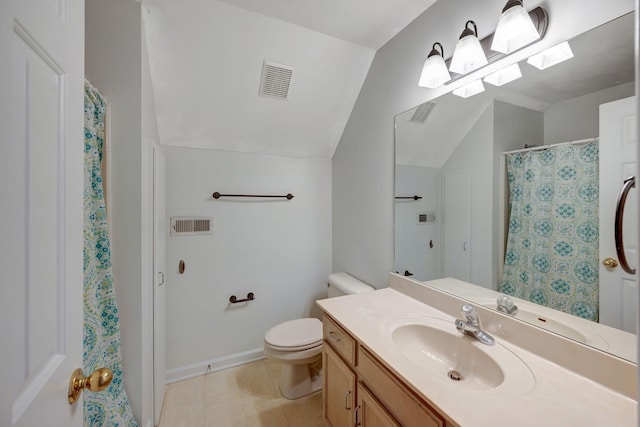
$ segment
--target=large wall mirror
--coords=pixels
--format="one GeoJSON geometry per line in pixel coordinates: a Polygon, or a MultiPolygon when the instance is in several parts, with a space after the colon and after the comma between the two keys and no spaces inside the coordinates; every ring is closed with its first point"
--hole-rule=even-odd
{"type": "MultiPolygon", "coordinates": [[[[485,92],[464,98],[448,93],[395,116],[396,167],[395,186],[395,271],[488,307],[497,308],[496,298],[507,293],[519,308],[515,317],[635,362],[635,331],[638,307],[636,277],[621,270],[613,241],[616,205],[625,178],[635,174],[634,17],[633,12],[568,40],[574,58],[542,70],[522,61],[518,64],[523,77],[499,87],[485,82],[485,92]],[[525,193],[532,197],[523,205],[518,202],[525,193]],[[524,259],[531,271],[516,266],[524,259]],[[542,277],[552,272],[553,280],[542,277]],[[573,197],[575,202],[562,199],[573,197]]],[[[622,229],[628,263],[635,264],[637,245],[637,190],[633,189],[628,194],[622,229]]]]}

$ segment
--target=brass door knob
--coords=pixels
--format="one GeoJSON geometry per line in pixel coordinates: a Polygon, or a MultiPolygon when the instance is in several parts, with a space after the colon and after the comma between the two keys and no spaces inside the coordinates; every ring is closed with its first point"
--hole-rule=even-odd
{"type": "Polygon", "coordinates": [[[113,374],[110,368],[101,368],[96,370],[89,377],[84,377],[83,372],[81,368],[77,368],[73,373],[70,379],[69,385],[68,398],[69,404],[75,403],[78,399],[83,389],[88,389],[89,391],[96,392],[106,389],[113,379],[113,374]]]}
{"type": "Polygon", "coordinates": [[[604,259],[602,262],[605,267],[610,269],[614,268],[618,266],[618,262],[614,259],[609,257],[609,258],[604,259]]]}

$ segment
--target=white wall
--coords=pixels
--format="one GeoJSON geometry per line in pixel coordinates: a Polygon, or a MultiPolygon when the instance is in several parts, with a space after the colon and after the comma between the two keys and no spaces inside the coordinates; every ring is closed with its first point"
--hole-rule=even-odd
{"type": "Polygon", "coordinates": [[[414,278],[422,281],[442,278],[440,253],[442,242],[440,235],[441,213],[440,204],[441,170],[436,168],[397,165],[396,170],[395,180],[396,196],[422,196],[422,200],[395,200],[395,261],[394,270],[403,274],[406,269],[414,274],[414,278]],[[418,213],[434,212],[436,216],[436,222],[418,224],[418,213]],[[428,244],[433,241],[433,248],[428,244]]]}
{"type": "Polygon", "coordinates": [[[544,114],[544,144],[552,144],[594,137],[599,136],[599,106],[604,103],[632,96],[635,92],[635,86],[634,82],[620,85],[554,104],[544,114]]]}
{"type": "Polygon", "coordinates": [[[311,315],[319,316],[314,300],[326,297],[327,277],[331,270],[331,161],[322,159],[303,159],[187,148],[165,147],[167,162],[167,212],[168,216],[193,215],[213,217],[213,234],[201,236],[175,236],[167,238],[167,365],[169,381],[206,372],[208,363],[215,369],[262,356],[264,334],[271,327],[282,321],[311,315]],[[216,200],[210,195],[215,192],[237,194],[294,194],[292,201],[284,199],[268,200],[223,198],[216,200]],[[231,305],[228,300],[231,294],[243,299],[249,292],[255,292],[256,299],[250,303],[231,305]],[[178,274],[178,264],[181,259],[186,263],[185,274],[178,274]]]}
{"type": "MultiPolygon", "coordinates": [[[[472,283],[489,288],[497,289],[499,282],[499,250],[498,231],[501,226],[498,215],[500,203],[500,157],[502,152],[522,148],[527,144],[541,145],[543,137],[543,120],[542,113],[495,100],[485,111],[457,147],[442,169],[444,181],[449,176],[467,174],[471,174],[469,199],[471,205],[469,233],[470,248],[469,279],[472,283]]],[[[448,224],[448,228],[459,234],[468,224],[448,224]]],[[[443,239],[445,248],[448,244],[460,246],[461,242],[452,242],[445,232],[443,239]]],[[[451,219],[445,209],[443,221],[451,219]]],[[[448,260],[450,264],[455,264],[457,260],[448,260]]]]}
{"type": "MultiPolygon", "coordinates": [[[[445,201],[445,210],[443,214],[444,228],[443,242],[445,261],[444,275],[448,277],[458,268],[451,270],[447,266],[455,266],[459,259],[450,259],[462,247],[464,241],[470,242],[469,248],[470,252],[469,277],[455,277],[481,286],[490,287],[492,282],[491,269],[492,251],[487,249],[492,248],[492,203],[494,118],[494,108],[492,103],[484,112],[469,132],[463,139],[443,167],[442,172],[444,181],[469,174],[470,178],[470,194],[466,197],[470,202],[470,219],[449,212],[450,208],[456,211],[463,210],[445,201]],[[461,224],[452,224],[451,219],[455,217],[465,222],[461,224]],[[470,221],[469,233],[466,237],[461,231],[467,227],[470,221]],[[450,238],[451,233],[459,238],[450,238]]],[[[451,189],[447,187],[446,194],[442,197],[448,197],[451,189]]],[[[457,199],[457,195],[451,194],[451,199],[457,199]]]]}
{"type": "Polygon", "coordinates": [[[110,107],[109,125],[111,203],[109,207],[111,218],[113,277],[120,319],[124,383],[133,411],[140,424],[146,427],[153,419],[151,400],[150,366],[151,344],[149,340],[151,311],[150,304],[150,228],[146,225],[151,224],[149,204],[150,198],[148,148],[143,141],[143,132],[147,142],[153,139],[153,112],[150,108],[149,74],[143,49],[141,7],[139,3],[128,0],[114,0],[108,1],[86,0],[85,74],[108,100],[110,107]]]}
{"type": "Polygon", "coordinates": [[[525,148],[525,145],[539,145],[544,143],[543,128],[544,130],[544,122],[543,113],[500,101],[494,101],[494,139],[493,144],[494,158],[494,162],[499,161],[499,157],[503,152],[508,151],[525,148]]]}
{"type": "MultiPolygon", "coordinates": [[[[389,271],[393,268],[393,179],[394,174],[393,129],[395,115],[443,93],[444,89],[430,90],[418,87],[417,83],[424,59],[434,41],[439,41],[444,45],[447,52],[451,52],[466,20],[472,17],[478,25],[480,38],[494,31],[504,0],[486,0],[478,3],[462,0],[438,1],[377,52],[333,159],[333,267],[335,271],[348,271],[379,288],[386,285],[389,271]]],[[[600,0],[530,0],[526,2],[528,10],[542,4],[550,14],[550,27],[541,45],[549,46],[574,36],[634,9],[634,0],[618,0],[604,2],[600,0]]],[[[464,84],[478,75],[472,75],[458,82],[454,86],[464,84]]]]}
{"type": "Polygon", "coordinates": [[[521,148],[528,144],[539,145],[543,143],[543,113],[499,101],[493,101],[480,115],[445,164],[442,169],[400,165],[396,165],[395,183],[396,195],[420,194],[425,198],[419,201],[395,201],[395,255],[394,271],[404,272],[407,268],[419,280],[437,279],[446,275],[465,274],[458,277],[491,288],[497,289],[499,278],[499,244],[496,231],[500,228],[498,212],[500,204],[500,157],[503,152],[521,148]],[[443,214],[438,213],[437,224],[420,225],[416,223],[417,212],[442,210],[443,214]],[[456,187],[459,177],[470,175],[469,188],[456,187]],[[464,241],[470,241],[470,255],[461,250],[464,241]],[[441,174],[443,183],[442,197],[447,202],[440,208],[441,174]],[[441,226],[446,226],[449,231],[440,239],[441,226]],[[462,212],[469,203],[472,211],[462,216],[462,212]],[[469,268],[457,268],[468,258],[469,268]],[[435,248],[428,248],[429,239],[434,239],[435,248]],[[465,195],[449,193],[450,189],[457,193],[468,191],[465,195]],[[446,265],[443,273],[441,262],[446,265]],[[453,177],[455,184],[449,183],[453,177]]]}

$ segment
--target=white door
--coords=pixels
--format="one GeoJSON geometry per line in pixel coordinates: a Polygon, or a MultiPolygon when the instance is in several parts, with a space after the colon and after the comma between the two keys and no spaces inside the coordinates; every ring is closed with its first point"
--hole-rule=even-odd
{"type": "Polygon", "coordinates": [[[83,301],[82,295],[83,159],[83,118],[84,2],[80,0],[1,0],[0,5],[0,149],[0,290],[0,343],[0,426],[81,426],[83,417],[82,400],[70,405],[67,398],[69,379],[74,369],[82,367],[83,301]]]}
{"type": "Polygon", "coordinates": [[[465,281],[470,281],[470,274],[471,244],[470,240],[471,208],[471,171],[457,171],[443,176],[443,213],[442,217],[443,229],[443,264],[444,277],[451,277],[465,281]]]}
{"type": "MultiPolygon", "coordinates": [[[[600,284],[600,322],[604,324],[635,333],[638,307],[638,288],[635,275],[627,273],[619,266],[608,269],[603,263],[605,259],[611,258],[618,262],[613,235],[614,227],[616,203],[625,179],[630,176],[636,176],[636,127],[635,96],[600,105],[600,205],[599,209],[600,221],[600,266],[599,270],[600,284]]],[[[637,269],[638,234],[637,227],[638,220],[637,195],[640,184],[630,190],[624,209],[623,228],[624,249],[630,267],[637,269]]]]}
{"type": "Polygon", "coordinates": [[[154,165],[154,184],[153,188],[154,208],[153,220],[154,224],[154,271],[155,275],[154,284],[154,348],[153,352],[154,366],[154,411],[155,425],[159,425],[160,415],[164,397],[166,376],[165,370],[166,366],[165,359],[166,349],[165,345],[166,335],[165,321],[166,317],[166,288],[165,277],[166,269],[165,264],[166,242],[166,235],[168,228],[166,217],[166,161],[163,153],[157,146],[153,149],[154,165]]]}

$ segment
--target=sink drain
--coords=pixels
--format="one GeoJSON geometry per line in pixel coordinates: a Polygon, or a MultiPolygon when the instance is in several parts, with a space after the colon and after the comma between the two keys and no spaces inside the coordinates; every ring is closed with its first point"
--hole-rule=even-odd
{"type": "Polygon", "coordinates": [[[463,379],[461,374],[458,372],[454,370],[452,370],[448,372],[448,376],[450,379],[455,381],[459,381],[463,379]]]}

